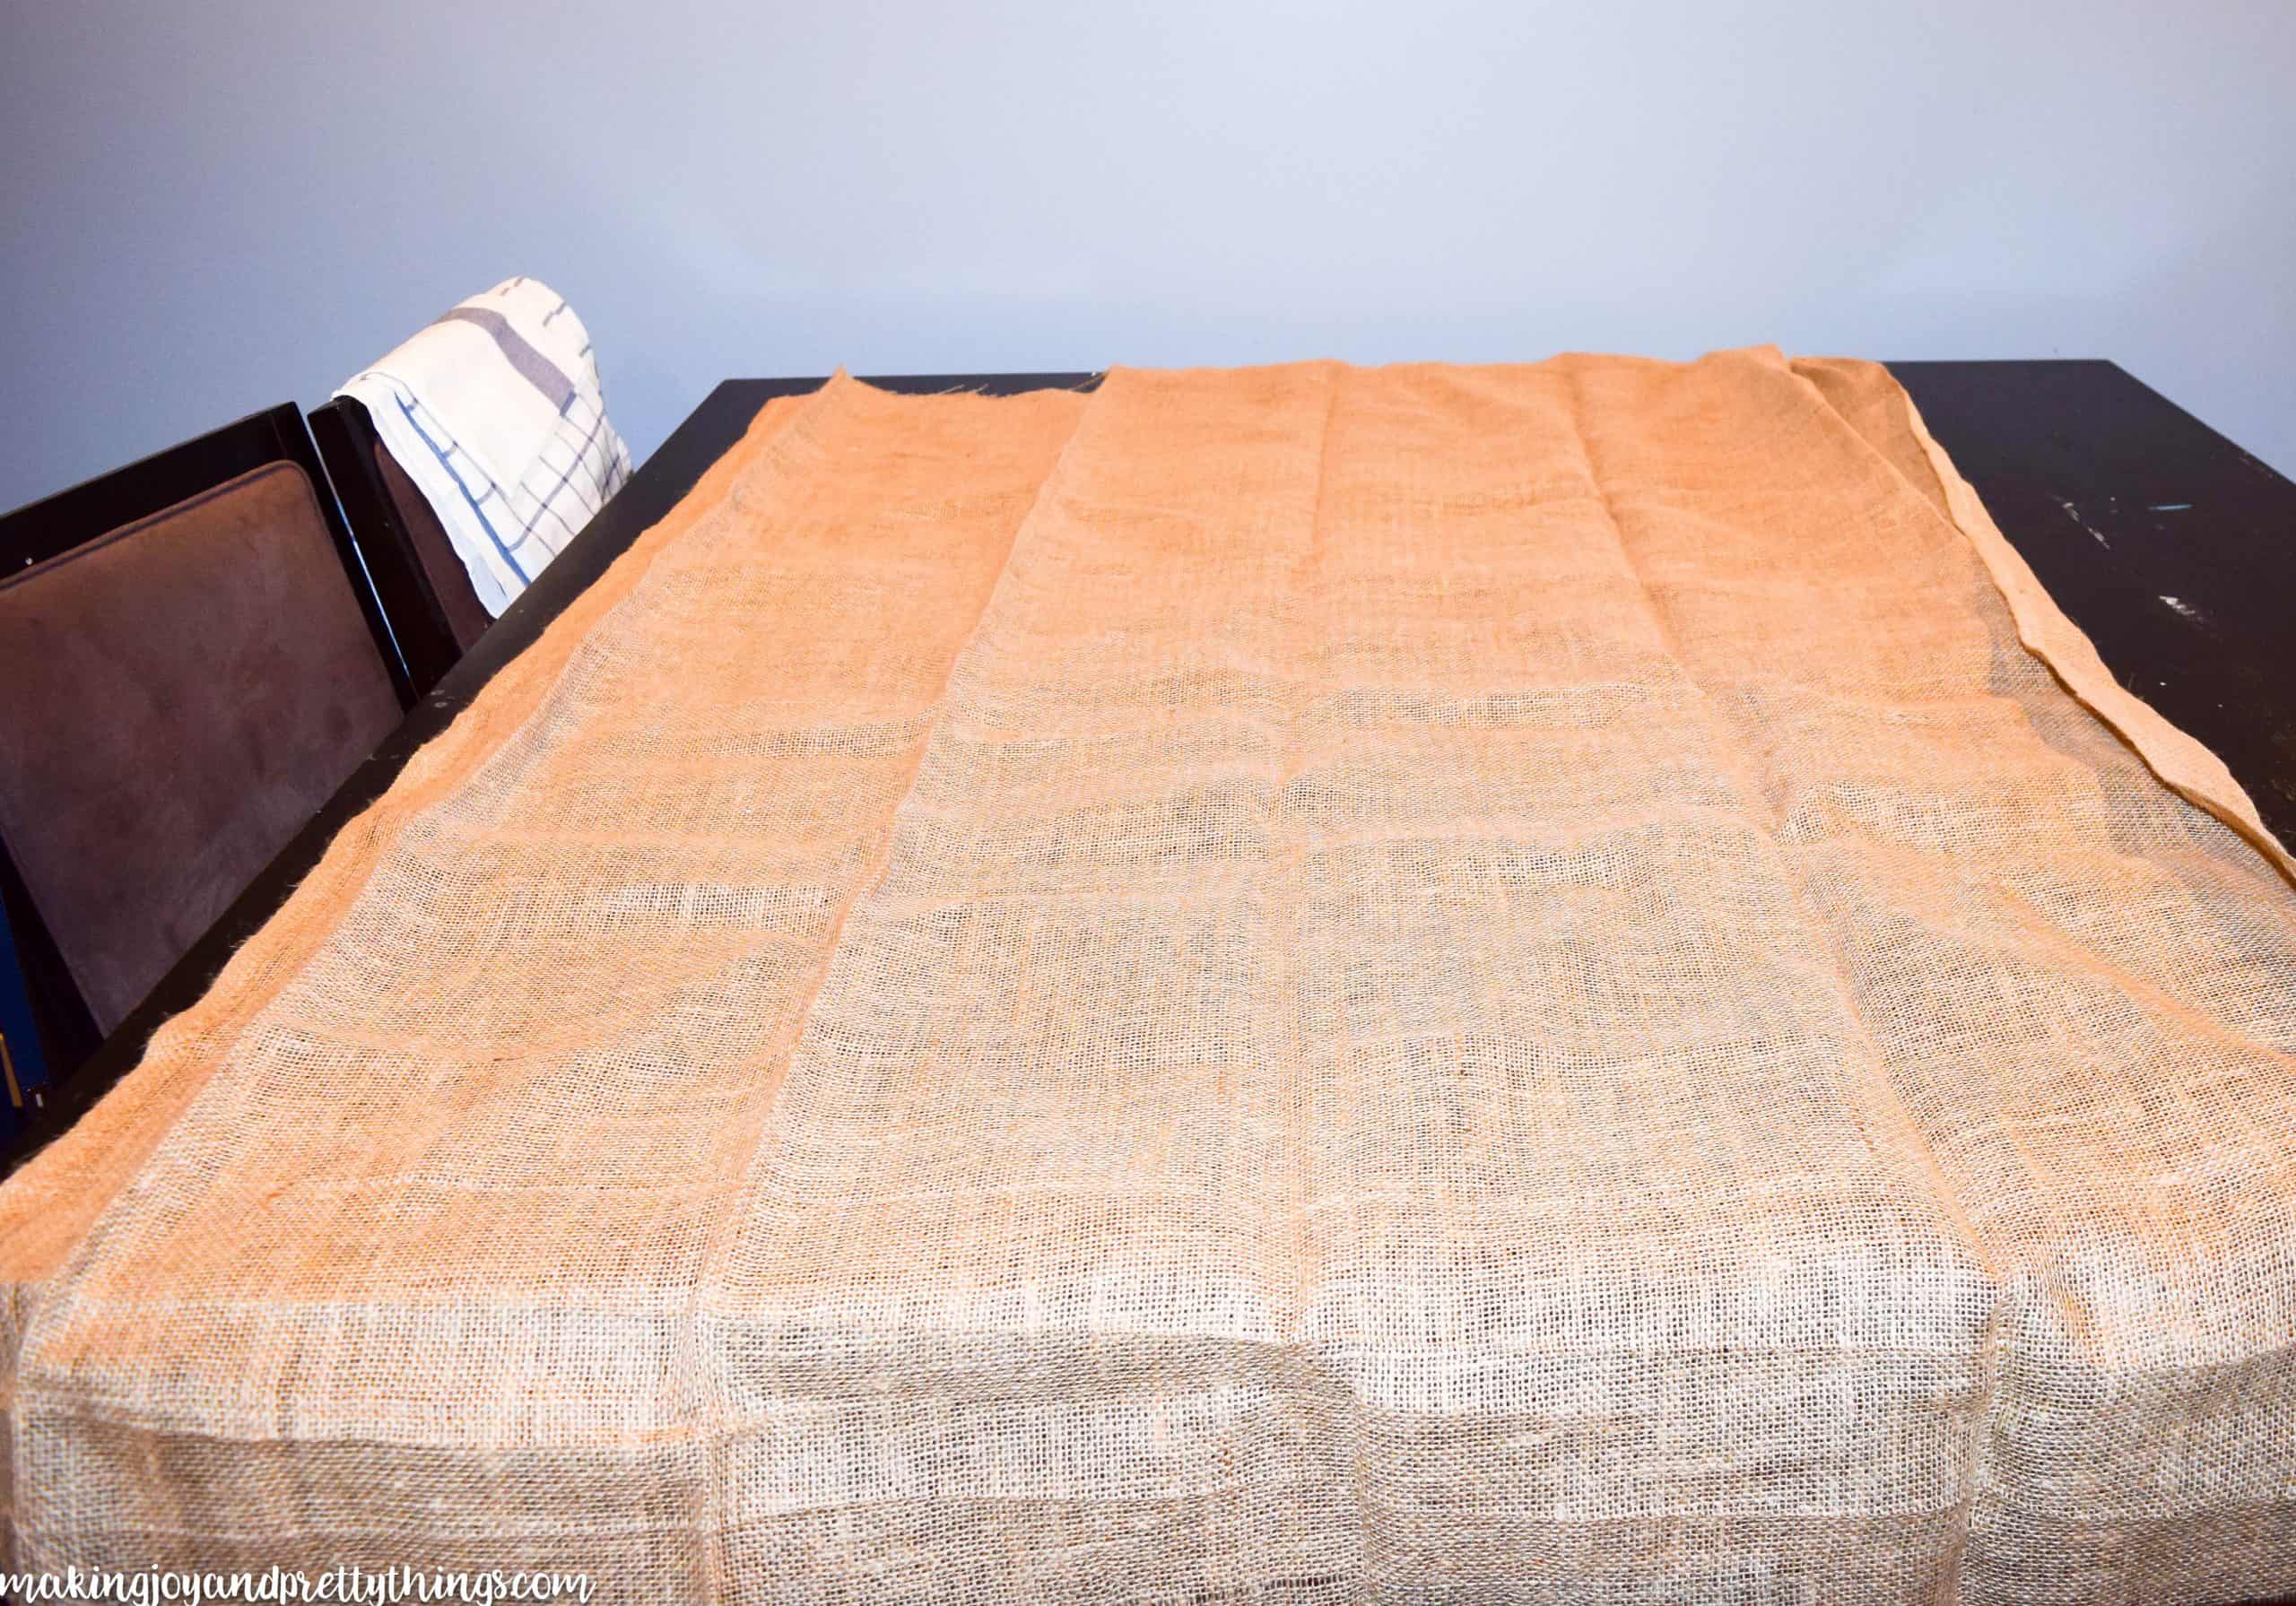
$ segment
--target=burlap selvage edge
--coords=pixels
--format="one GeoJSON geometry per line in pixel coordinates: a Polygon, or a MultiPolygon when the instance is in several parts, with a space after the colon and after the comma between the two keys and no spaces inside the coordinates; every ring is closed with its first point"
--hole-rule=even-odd
{"type": "MultiPolygon", "coordinates": [[[[276,913],[233,955],[200,1001],[160,1028],[137,1064],[68,1131],[22,1166],[0,1192],[0,1297],[20,1306],[63,1264],[116,1196],[133,1181],[247,1026],[335,932],[412,817],[458,786],[526,722],[593,628],[638,586],[659,554],[723,502],[744,467],[815,396],[773,398],[667,515],[642,534],[526,648],[492,677],[447,729],[415,751],[384,793],[346,825],[276,913]]],[[[0,1321],[0,1401],[4,1399],[25,1312],[0,1321]]]]}
{"type": "Polygon", "coordinates": [[[1898,386],[1910,426],[1943,489],[1952,521],[1970,543],[2009,609],[2023,646],[2046,664],[2071,694],[2119,735],[2167,786],[2216,818],[2252,844],[2292,884],[2296,884],[2296,858],[2263,821],[2248,794],[2214,751],[2118,683],[2082,629],[2065,614],[2024,559],[1999,531],[1976,492],[1928,430],[1910,395],[1898,386]]]}

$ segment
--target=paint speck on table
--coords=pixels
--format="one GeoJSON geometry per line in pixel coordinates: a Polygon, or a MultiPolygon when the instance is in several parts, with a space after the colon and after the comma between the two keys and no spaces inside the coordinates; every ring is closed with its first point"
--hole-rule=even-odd
{"type": "Polygon", "coordinates": [[[2071,500],[2059,498],[2058,503],[2067,516],[2101,546],[2110,549],[2110,542],[2104,534],[2083,517],[2076,505],[2071,500]]]}

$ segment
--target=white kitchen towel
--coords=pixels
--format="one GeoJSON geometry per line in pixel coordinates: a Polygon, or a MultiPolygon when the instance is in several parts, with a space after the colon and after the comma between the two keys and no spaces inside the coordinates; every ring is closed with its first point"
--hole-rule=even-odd
{"type": "Polygon", "coordinates": [[[588,521],[631,472],[628,450],[606,416],[597,369],[587,329],[564,299],[535,279],[517,276],[459,304],[337,389],[365,406],[383,443],[434,508],[488,612],[498,616],[588,521]]]}

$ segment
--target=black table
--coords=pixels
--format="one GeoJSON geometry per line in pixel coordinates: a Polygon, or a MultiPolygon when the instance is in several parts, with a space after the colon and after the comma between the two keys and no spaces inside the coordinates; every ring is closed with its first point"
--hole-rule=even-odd
{"type": "MultiPolygon", "coordinates": [[[[2296,486],[2109,361],[1893,362],[1930,429],[2064,611],[2087,632],[2121,683],[2223,758],[2282,841],[2296,837],[2296,486]]],[[[201,998],[230,956],[276,911],[344,825],[385,791],[414,751],[442,731],[491,680],[738,441],[767,399],[815,390],[822,378],[726,380],[718,386],[268,867],[27,1126],[8,1164],[55,1136],[137,1063],[156,1027],[201,998]]],[[[1092,387],[1097,375],[1066,374],[881,377],[869,382],[900,392],[1092,387]]]]}

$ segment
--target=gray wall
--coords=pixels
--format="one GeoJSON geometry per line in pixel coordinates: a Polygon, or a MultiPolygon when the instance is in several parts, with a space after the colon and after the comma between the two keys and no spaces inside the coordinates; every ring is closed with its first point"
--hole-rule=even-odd
{"type": "Polygon", "coordinates": [[[740,0],[0,0],[2,507],[285,396],[306,402],[456,299],[516,272],[544,277],[574,299],[601,350],[611,409],[641,456],[723,375],[1231,363],[1297,357],[1528,359],[1573,346],[1677,355],[1745,342],[1884,357],[2109,355],[2285,471],[2296,463],[2296,4],[1935,0],[1914,5],[1703,0],[1630,4],[1404,0],[1397,4],[744,4],[740,0]]]}

